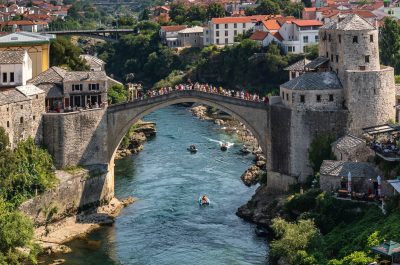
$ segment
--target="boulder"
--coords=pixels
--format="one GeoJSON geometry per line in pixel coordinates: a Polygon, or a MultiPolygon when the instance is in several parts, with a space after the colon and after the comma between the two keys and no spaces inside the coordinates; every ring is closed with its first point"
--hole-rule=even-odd
{"type": "Polygon", "coordinates": [[[246,186],[249,186],[257,184],[260,176],[261,175],[261,171],[259,167],[255,165],[253,165],[242,174],[241,178],[243,182],[246,186]]]}

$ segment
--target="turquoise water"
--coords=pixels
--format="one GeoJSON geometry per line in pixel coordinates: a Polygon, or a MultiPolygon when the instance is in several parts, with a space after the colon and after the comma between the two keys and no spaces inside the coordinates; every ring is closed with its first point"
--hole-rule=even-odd
{"type": "Polygon", "coordinates": [[[87,240],[75,240],[68,244],[73,249],[72,253],[57,257],[66,259],[66,264],[82,265],[99,264],[210,264],[266,264],[267,256],[267,244],[264,239],[255,237],[254,225],[245,222],[235,215],[236,209],[249,200],[254,193],[255,188],[248,188],[240,181],[240,176],[252,162],[253,156],[243,156],[238,153],[241,145],[236,139],[225,134],[214,123],[201,121],[191,115],[185,107],[171,106],[155,112],[144,118],[157,123],[157,136],[145,144],[145,149],[137,155],[125,158],[116,162],[115,192],[118,199],[129,196],[138,197],[138,201],[124,209],[112,227],[105,227],[90,234],[87,240]],[[196,201],[201,194],[208,194],[212,204],[207,207],[200,207],[196,201]],[[228,141],[235,144],[225,152],[220,151],[218,141],[228,141]],[[185,149],[191,144],[196,144],[199,150],[196,154],[191,154],[185,149]]]}

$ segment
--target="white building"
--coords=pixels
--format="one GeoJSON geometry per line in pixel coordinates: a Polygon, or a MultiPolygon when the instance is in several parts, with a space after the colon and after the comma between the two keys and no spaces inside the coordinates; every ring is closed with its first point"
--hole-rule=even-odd
{"type": "Polygon", "coordinates": [[[159,33],[161,39],[164,44],[167,44],[168,47],[177,47],[178,45],[178,32],[182,30],[187,28],[187,26],[185,25],[177,25],[173,26],[161,26],[159,33]]]}
{"type": "Polygon", "coordinates": [[[298,20],[288,21],[282,24],[282,25],[278,32],[279,32],[283,39],[282,43],[284,47],[286,52],[291,53],[301,53],[305,52],[305,47],[309,45],[319,43],[318,30],[323,24],[317,20],[298,20]]]}
{"type": "Polygon", "coordinates": [[[203,46],[203,27],[197,26],[193,27],[184,29],[178,32],[178,46],[181,47],[199,47],[203,46]]]}
{"type": "Polygon", "coordinates": [[[210,21],[209,20],[208,26],[204,28],[203,40],[205,46],[210,45],[226,45],[233,44],[236,36],[240,34],[243,34],[250,30],[253,30],[256,23],[260,21],[268,19],[268,16],[264,15],[257,15],[255,16],[234,17],[214,18],[210,21]]]}
{"type": "Polygon", "coordinates": [[[0,87],[13,87],[23,85],[25,85],[28,79],[32,78],[32,61],[28,55],[27,51],[21,50],[23,51],[0,51],[0,87]]]}

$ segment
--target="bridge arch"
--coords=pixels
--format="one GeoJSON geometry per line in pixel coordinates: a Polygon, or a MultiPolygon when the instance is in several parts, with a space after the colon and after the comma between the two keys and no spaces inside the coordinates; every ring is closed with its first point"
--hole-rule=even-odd
{"type": "Polygon", "coordinates": [[[108,133],[109,137],[108,146],[107,145],[109,161],[112,162],[121,141],[133,124],[143,117],[157,110],[174,104],[191,102],[198,103],[217,108],[227,113],[244,124],[251,132],[258,142],[264,153],[267,152],[269,144],[267,135],[269,128],[269,106],[259,102],[246,101],[241,99],[214,94],[207,93],[193,90],[186,90],[182,91],[175,91],[164,95],[151,98],[144,100],[116,104],[108,107],[107,112],[108,133]]]}

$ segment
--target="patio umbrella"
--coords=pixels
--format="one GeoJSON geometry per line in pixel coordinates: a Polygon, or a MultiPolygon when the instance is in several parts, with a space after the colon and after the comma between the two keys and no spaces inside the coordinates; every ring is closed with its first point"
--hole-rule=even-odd
{"type": "Polygon", "coordinates": [[[347,189],[348,187],[348,192],[351,193],[352,189],[352,177],[350,172],[348,172],[348,177],[347,175],[348,179],[348,186],[347,189]]]}
{"type": "Polygon", "coordinates": [[[380,198],[381,194],[381,177],[379,176],[377,177],[378,189],[378,195],[380,198]]]}
{"type": "Polygon", "coordinates": [[[392,241],[384,241],[381,245],[374,247],[371,248],[372,251],[381,255],[390,256],[393,262],[393,256],[397,254],[397,255],[400,254],[400,244],[396,242],[392,241]]]}

